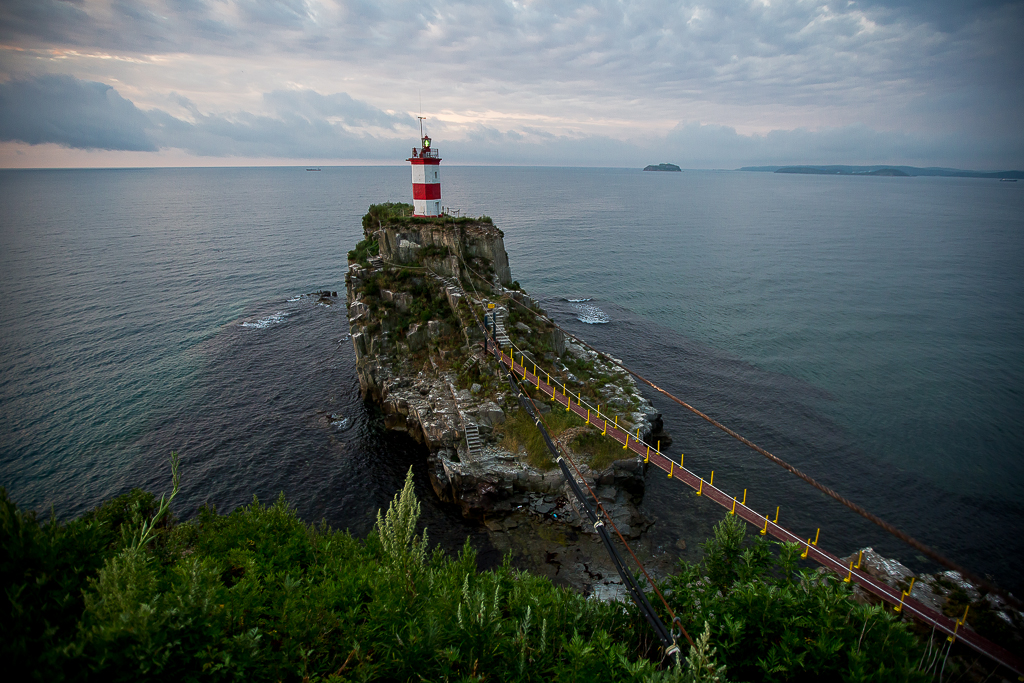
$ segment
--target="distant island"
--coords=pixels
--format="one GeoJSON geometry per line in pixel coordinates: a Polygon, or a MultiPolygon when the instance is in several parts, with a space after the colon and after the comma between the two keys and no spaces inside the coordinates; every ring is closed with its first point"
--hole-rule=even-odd
{"type": "Polygon", "coordinates": [[[799,166],[773,166],[743,167],[737,170],[744,171],[802,174],[881,176],[897,176],[901,177],[918,176],[959,177],[1002,179],[1017,179],[1024,178],[1024,171],[1014,170],[987,172],[935,167],[923,168],[904,166],[863,166],[829,165],[823,166],[801,165],[799,166]]]}
{"type": "Polygon", "coordinates": [[[775,173],[812,174],[847,175],[892,176],[908,177],[912,175],[898,168],[888,167],[867,171],[853,171],[842,169],[835,170],[830,167],[816,167],[795,166],[791,167],[783,167],[776,170],[775,173]]]}
{"type": "Polygon", "coordinates": [[[667,163],[663,163],[655,165],[648,165],[642,170],[647,171],[660,171],[681,172],[681,168],[675,164],[667,163]]]}

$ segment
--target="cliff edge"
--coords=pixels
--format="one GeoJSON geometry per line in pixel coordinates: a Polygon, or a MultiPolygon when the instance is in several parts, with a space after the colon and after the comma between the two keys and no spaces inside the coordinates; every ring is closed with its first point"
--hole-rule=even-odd
{"type": "MultiPolygon", "coordinates": [[[[562,332],[549,322],[539,304],[513,281],[502,233],[489,218],[412,217],[412,207],[405,204],[373,204],[363,219],[364,238],[350,254],[346,283],[349,319],[362,397],[381,408],[387,428],[407,432],[428,447],[432,487],[441,499],[461,506],[464,516],[490,519],[489,525],[519,525],[516,515],[529,514],[536,520],[570,525],[585,532],[566,485],[525,411],[520,411],[492,356],[485,355],[481,322],[487,310],[497,311],[499,341],[576,392],[621,414],[620,422],[643,439],[660,438],[661,417],[640,393],[632,379],[612,366],[608,358],[566,340],[562,332]]],[[[651,523],[637,507],[644,494],[644,464],[638,457],[621,458],[622,450],[574,416],[552,408],[535,395],[553,438],[568,450],[624,534],[636,536],[651,523]]]]}

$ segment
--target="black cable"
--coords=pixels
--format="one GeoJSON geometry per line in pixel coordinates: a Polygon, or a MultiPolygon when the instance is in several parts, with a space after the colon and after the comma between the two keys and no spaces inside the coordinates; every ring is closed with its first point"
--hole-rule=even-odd
{"type": "Polygon", "coordinates": [[[680,651],[675,639],[658,616],[636,579],[626,567],[605,526],[604,522],[591,507],[578,483],[568,467],[563,457],[555,446],[548,433],[526,396],[510,367],[506,372],[506,378],[521,407],[525,409],[539,431],[579,504],[583,509],[603,543],[628,593],[654,631],[665,652],[665,656],[674,663],[678,658],[680,651]]]}

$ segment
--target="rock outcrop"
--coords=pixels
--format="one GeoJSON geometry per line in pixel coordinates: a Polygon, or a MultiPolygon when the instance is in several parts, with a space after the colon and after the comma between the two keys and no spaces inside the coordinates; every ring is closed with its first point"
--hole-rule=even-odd
{"type": "MultiPolygon", "coordinates": [[[[351,335],[362,396],[381,408],[387,428],[407,432],[428,447],[433,488],[442,499],[459,505],[466,516],[492,519],[529,510],[536,515],[588,531],[575,510],[560,472],[537,442],[535,429],[517,405],[493,358],[484,354],[481,321],[486,311],[496,311],[501,344],[511,343],[557,381],[621,416],[619,421],[649,440],[661,419],[630,379],[613,368],[606,358],[569,341],[547,321],[537,302],[513,283],[501,231],[487,219],[410,218],[404,205],[376,205],[364,219],[364,240],[351,252],[346,284],[351,335]]],[[[600,436],[577,419],[552,412],[537,394],[535,398],[558,442],[571,453],[583,478],[599,493],[609,514],[624,533],[636,536],[651,523],[637,508],[644,491],[644,465],[640,458],[617,459],[622,451],[602,444],[600,436]]]]}

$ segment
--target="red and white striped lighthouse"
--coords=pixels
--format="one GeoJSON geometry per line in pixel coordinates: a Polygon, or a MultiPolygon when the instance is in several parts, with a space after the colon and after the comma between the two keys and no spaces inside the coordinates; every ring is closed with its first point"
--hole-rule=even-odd
{"type": "Polygon", "coordinates": [[[431,148],[431,137],[422,134],[422,119],[421,121],[421,148],[412,148],[412,155],[408,160],[412,166],[412,180],[414,207],[414,216],[426,217],[431,216],[440,216],[442,212],[439,170],[440,159],[436,150],[431,148]]]}

